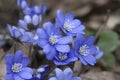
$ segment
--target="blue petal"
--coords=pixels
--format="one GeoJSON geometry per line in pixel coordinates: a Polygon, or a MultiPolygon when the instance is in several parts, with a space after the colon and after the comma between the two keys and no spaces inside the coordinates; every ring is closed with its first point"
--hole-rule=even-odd
{"type": "Polygon", "coordinates": [[[74,17],[72,13],[70,12],[65,15],[65,19],[73,20],[74,17]]]}
{"type": "Polygon", "coordinates": [[[38,15],[34,15],[32,18],[32,22],[34,26],[35,24],[35,26],[39,24],[39,16],[38,15]]]}
{"type": "Polygon", "coordinates": [[[12,65],[8,64],[6,64],[6,71],[7,69],[6,73],[9,74],[13,73],[11,67],[12,69],[12,65]]]}
{"type": "Polygon", "coordinates": [[[40,12],[40,8],[38,6],[34,6],[34,9],[35,13],[39,13],[40,12]]]}
{"type": "Polygon", "coordinates": [[[59,65],[66,65],[70,62],[62,61],[54,60],[54,64],[59,65]]]}
{"type": "Polygon", "coordinates": [[[73,74],[72,70],[70,68],[66,68],[64,71],[64,79],[66,80],[70,80],[72,78],[73,74]]]}
{"type": "Polygon", "coordinates": [[[86,44],[90,46],[91,44],[92,46],[95,40],[95,37],[93,36],[88,37],[85,41],[84,44],[86,44]]]}
{"type": "Polygon", "coordinates": [[[44,54],[45,53],[48,60],[52,60],[55,56],[56,52],[55,48],[49,45],[46,45],[43,50],[44,54]]]}
{"type": "Polygon", "coordinates": [[[55,77],[53,77],[48,80],[59,80],[55,77]]]}
{"type": "Polygon", "coordinates": [[[24,71],[29,73],[32,74],[34,73],[32,69],[28,67],[21,68],[24,70],[24,71]]]}
{"type": "Polygon", "coordinates": [[[18,26],[25,29],[26,30],[28,30],[27,25],[27,23],[22,20],[19,20],[18,22],[18,26]]]}
{"type": "Polygon", "coordinates": [[[72,28],[75,28],[80,27],[83,28],[83,26],[81,27],[81,23],[80,20],[76,19],[72,21],[72,25],[75,27],[72,28]]]}
{"type": "MultiPolygon", "coordinates": [[[[32,74],[26,71],[22,71],[18,73],[19,76],[24,79],[31,79],[32,78],[32,74]]],[[[17,80],[18,80],[18,79],[17,78],[17,80]]]]}
{"type": "Polygon", "coordinates": [[[103,57],[104,53],[102,50],[101,52],[98,46],[96,47],[97,49],[97,51],[95,55],[96,60],[99,60],[103,57]]]}
{"type": "Polygon", "coordinates": [[[58,68],[56,68],[55,71],[57,80],[64,80],[64,73],[62,72],[63,71],[58,68]]]}
{"type": "Polygon", "coordinates": [[[47,54],[50,52],[51,46],[48,44],[44,46],[43,51],[46,55],[47,54]]]}
{"type": "Polygon", "coordinates": [[[5,80],[14,80],[13,75],[14,74],[8,74],[5,76],[5,80]]]}
{"type": "Polygon", "coordinates": [[[71,42],[72,40],[72,36],[65,36],[67,37],[63,37],[59,39],[58,44],[67,44],[71,42]]]}
{"type": "Polygon", "coordinates": [[[79,77],[74,77],[70,80],[83,80],[79,77]]]}
{"type": "Polygon", "coordinates": [[[45,30],[48,35],[52,35],[50,34],[54,32],[53,31],[54,26],[51,22],[47,22],[43,24],[43,26],[45,30]]]}
{"type": "Polygon", "coordinates": [[[28,5],[26,1],[24,0],[21,2],[21,7],[22,9],[27,7],[28,5]]]}
{"type": "Polygon", "coordinates": [[[97,53],[97,48],[96,47],[92,45],[92,46],[89,47],[90,51],[90,55],[91,54],[93,55],[97,53]]]}
{"type": "Polygon", "coordinates": [[[63,26],[64,22],[64,15],[62,11],[61,10],[57,10],[57,18],[61,25],[62,24],[63,26]]]}
{"type": "Polygon", "coordinates": [[[80,25],[79,27],[72,29],[73,30],[70,32],[75,33],[86,34],[82,31],[86,28],[83,27],[83,29],[80,25]]]}
{"type": "Polygon", "coordinates": [[[18,74],[14,74],[14,79],[12,80],[26,80],[22,78],[18,75],[18,74]]]}
{"type": "MultiPolygon", "coordinates": [[[[85,65],[87,65],[87,63],[81,55],[78,55],[79,58],[81,62],[85,65]]],[[[78,54],[78,53],[77,52],[77,54],[78,54]]]]}
{"type": "Polygon", "coordinates": [[[21,62],[23,66],[24,67],[28,66],[29,62],[30,62],[29,58],[25,57],[21,59],[23,60],[21,62]]]}
{"type": "Polygon", "coordinates": [[[43,3],[40,9],[40,14],[43,15],[45,14],[46,9],[46,5],[44,4],[43,3]]]}
{"type": "Polygon", "coordinates": [[[20,37],[22,33],[17,29],[14,29],[13,34],[14,32],[14,37],[17,38],[19,38],[20,37]]]}
{"type": "Polygon", "coordinates": [[[67,56],[69,57],[66,61],[66,62],[70,62],[77,61],[79,59],[75,56],[75,52],[74,51],[70,51],[69,55],[67,56]]]}
{"type": "Polygon", "coordinates": [[[77,35],[77,36],[74,42],[74,46],[76,46],[74,48],[76,52],[78,51],[81,45],[83,45],[83,44],[85,40],[86,39],[82,36],[84,35],[78,34],[77,35]]]}
{"type": "Polygon", "coordinates": [[[38,28],[36,32],[39,38],[46,39],[48,38],[46,33],[45,32],[42,28],[38,28]]]}
{"type": "Polygon", "coordinates": [[[70,50],[70,49],[69,45],[62,45],[56,44],[58,45],[55,45],[56,50],[62,52],[69,52],[70,50]]]}
{"type": "Polygon", "coordinates": [[[27,24],[30,23],[32,22],[30,21],[32,21],[30,16],[29,15],[25,15],[24,20],[27,24]]]}
{"type": "Polygon", "coordinates": [[[11,26],[12,25],[7,24],[7,28],[12,38],[14,36],[11,26]]]}
{"type": "Polygon", "coordinates": [[[26,14],[30,15],[31,9],[32,8],[27,7],[23,9],[23,13],[26,14]]]}
{"type": "Polygon", "coordinates": [[[26,42],[29,41],[29,36],[28,35],[24,35],[20,37],[20,41],[22,42],[26,42]]]}
{"type": "Polygon", "coordinates": [[[21,63],[23,56],[23,52],[20,50],[16,51],[16,52],[14,56],[14,63],[21,63]]]}
{"type": "Polygon", "coordinates": [[[6,64],[12,65],[13,63],[13,55],[9,54],[6,54],[5,58],[6,64]]]}
{"type": "Polygon", "coordinates": [[[84,59],[87,63],[93,66],[95,65],[96,61],[95,57],[91,55],[87,55],[89,56],[85,56],[84,59]]]}
{"type": "Polygon", "coordinates": [[[38,39],[38,44],[41,48],[45,48],[43,47],[48,44],[48,41],[45,39],[38,39]]]}

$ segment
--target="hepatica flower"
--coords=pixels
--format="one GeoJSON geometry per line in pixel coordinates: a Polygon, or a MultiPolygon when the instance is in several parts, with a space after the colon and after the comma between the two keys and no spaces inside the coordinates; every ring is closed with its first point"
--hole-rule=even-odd
{"type": "Polygon", "coordinates": [[[64,32],[65,33],[69,35],[76,35],[77,33],[84,34],[83,30],[85,29],[84,25],[82,25],[82,24],[78,19],[74,19],[73,15],[71,13],[67,13],[65,16],[61,10],[58,10],[57,13],[56,21],[56,25],[61,28],[64,32]]]}
{"type": "Polygon", "coordinates": [[[43,28],[36,29],[38,30],[36,32],[39,38],[38,40],[38,44],[42,49],[43,47],[43,51],[46,55],[48,60],[49,60],[53,59],[56,53],[56,51],[59,51],[64,53],[65,52],[69,52],[70,51],[70,47],[69,47],[68,43],[71,42],[72,38],[71,36],[62,37],[58,30],[59,29],[53,26],[55,25],[51,24],[53,23],[48,22],[44,23],[43,28]]]}
{"type": "Polygon", "coordinates": [[[18,7],[19,6],[20,6],[24,14],[29,15],[33,15],[37,14],[38,15],[44,15],[44,14],[46,10],[46,6],[47,5],[43,4],[40,6],[35,6],[31,7],[29,3],[28,4],[26,0],[17,0],[18,7]]]}
{"type": "Polygon", "coordinates": [[[17,50],[19,51],[16,51],[15,55],[7,54],[5,58],[6,62],[7,73],[6,74],[5,80],[23,80],[32,78],[33,70],[31,68],[27,67],[29,63],[29,58],[23,56],[23,52],[21,50],[17,50]]]}
{"type": "Polygon", "coordinates": [[[33,41],[37,41],[33,39],[35,39],[33,34],[29,32],[26,32],[24,29],[15,27],[16,26],[12,26],[8,24],[7,27],[11,37],[20,41],[21,42],[28,43],[32,44],[36,42],[33,41]]]}
{"type": "Polygon", "coordinates": [[[55,69],[56,76],[49,79],[50,80],[81,80],[81,78],[79,77],[73,77],[73,71],[69,68],[67,68],[63,71],[58,68],[55,69]]]}
{"type": "Polygon", "coordinates": [[[74,50],[75,48],[75,54],[80,60],[84,65],[91,64],[89,65],[94,65],[96,63],[96,59],[94,55],[96,54],[97,50],[96,48],[93,44],[94,41],[94,37],[90,36],[92,37],[84,38],[82,35],[78,34],[76,38],[75,43],[74,50]]]}
{"type": "Polygon", "coordinates": [[[74,51],[72,49],[71,51],[67,53],[57,52],[54,59],[54,63],[57,65],[65,65],[69,64],[69,63],[77,60],[77,58],[74,54],[74,51]]]}
{"type": "Polygon", "coordinates": [[[41,21],[41,17],[42,19],[41,15],[36,15],[36,14],[32,16],[28,15],[25,15],[23,21],[21,18],[18,22],[18,26],[26,30],[28,30],[28,28],[32,29],[35,28],[41,21]]]}

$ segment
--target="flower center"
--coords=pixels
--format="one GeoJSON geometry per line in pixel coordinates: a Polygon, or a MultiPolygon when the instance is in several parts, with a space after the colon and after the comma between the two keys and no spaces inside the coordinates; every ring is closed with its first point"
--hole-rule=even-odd
{"type": "Polygon", "coordinates": [[[64,60],[67,59],[68,55],[67,57],[67,54],[61,53],[60,52],[58,56],[60,60],[64,60]]]}
{"type": "Polygon", "coordinates": [[[84,45],[79,48],[79,53],[84,56],[87,56],[90,52],[89,47],[86,45],[84,45]]]}
{"type": "Polygon", "coordinates": [[[22,64],[20,63],[15,63],[12,67],[12,71],[14,72],[18,72],[22,71],[22,64]]]}
{"type": "Polygon", "coordinates": [[[71,31],[73,27],[72,26],[72,22],[71,24],[70,20],[67,20],[64,25],[64,29],[68,31],[71,31]]]}
{"type": "Polygon", "coordinates": [[[49,41],[52,45],[56,44],[57,42],[57,38],[59,37],[55,35],[51,35],[53,36],[50,36],[49,41]]]}

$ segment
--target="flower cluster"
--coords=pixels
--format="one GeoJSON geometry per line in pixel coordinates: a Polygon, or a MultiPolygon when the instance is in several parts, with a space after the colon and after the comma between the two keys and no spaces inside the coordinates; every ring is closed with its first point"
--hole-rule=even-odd
{"type": "MultiPolygon", "coordinates": [[[[83,65],[89,65],[94,66],[99,59],[103,56],[103,52],[99,49],[99,47],[94,45],[95,38],[94,36],[86,37],[85,34],[84,29],[85,31],[85,27],[79,19],[74,18],[73,14],[69,12],[70,13],[65,14],[61,11],[63,10],[57,10],[55,21],[54,23],[48,22],[44,22],[41,28],[39,25],[42,19],[42,17],[46,10],[46,6],[43,4],[41,7],[37,6],[33,6],[31,7],[29,3],[28,4],[26,0],[17,0],[18,2],[18,6],[20,6],[24,14],[23,19],[18,20],[17,27],[16,26],[12,26],[8,24],[7,27],[11,37],[15,40],[20,42],[23,43],[27,43],[31,45],[35,45],[39,46],[43,53],[46,57],[47,60],[53,61],[54,65],[66,66],[67,65],[72,62],[74,62],[78,60],[80,60],[83,65]]],[[[14,56],[10,54],[7,54],[6,56],[7,72],[6,76],[6,80],[44,80],[44,78],[41,73],[43,73],[45,70],[46,72],[46,66],[44,66],[41,68],[37,69],[34,74],[32,69],[27,67],[28,63],[29,63],[29,59],[25,57],[23,57],[23,52],[19,50],[19,51],[16,52],[14,56]]],[[[55,71],[56,77],[53,77],[48,80],[81,80],[81,78],[77,77],[73,77],[73,73],[71,69],[69,68],[67,68],[63,71],[58,68],[56,68],[55,71]]]]}

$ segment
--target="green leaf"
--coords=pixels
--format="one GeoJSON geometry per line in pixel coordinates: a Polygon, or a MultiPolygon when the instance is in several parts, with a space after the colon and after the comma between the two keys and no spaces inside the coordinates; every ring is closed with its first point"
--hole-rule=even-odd
{"type": "Polygon", "coordinates": [[[99,39],[98,44],[101,49],[102,50],[106,53],[110,53],[115,50],[118,46],[119,42],[118,34],[113,31],[109,30],[105,30],[101,32],[100,35],[99,39]]]}
{"type": "Polygon", "coordinates": [[[103,59],[106,64],[107,69],[110,70],[115,67],[116,61],[115,62],[115,57],[111,54],[108,53],[104,55],[103,59]]]}

